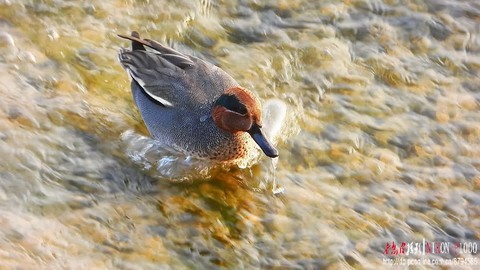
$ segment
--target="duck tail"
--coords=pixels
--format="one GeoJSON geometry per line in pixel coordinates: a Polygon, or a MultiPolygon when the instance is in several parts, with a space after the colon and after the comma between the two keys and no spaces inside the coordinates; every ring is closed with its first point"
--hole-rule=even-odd
{"type": "MultiPolygon", "coordinates": [[[[146,50],[144,46],[139,42],[135,40],[132,40],[132,51],[139,50],[146,50]]],[[[140,36],[138,32],[134,31],[132,31],[131,36],[136,38],[139,39],[140,39],[140,36]]]]}
{"type": "Polygon", "coordinates": [[[138,50],[142,50],[144,51],[146,50],[144,46],[145,45],[149,46],[146,44],[144,40],[141,39],[139,33],[135,31],[133,31],[130,36],[118,34],[119,37],[130,40],[132,43],[132,51],[138,50]]]}

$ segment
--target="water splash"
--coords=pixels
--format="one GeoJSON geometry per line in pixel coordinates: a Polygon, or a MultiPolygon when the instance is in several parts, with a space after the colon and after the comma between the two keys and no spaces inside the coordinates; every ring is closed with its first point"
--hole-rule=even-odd
{"type": "Polygon", "coordinates": [[[195,179],[210,179],[213,170],[221,167],[216,164],[207,160],[201,160],[186,156],[151,138],[138,134],[130,129],[122,134],[121,138],[126,145],[125,152],[133,162],[147,171],[153,177],[178,182],[187,181],[191,181],[195,179]]]}
{"type": "MultiPolygon", "coordinates": [[[[212,178],[217,170],[221,170],[226,167],[236,165],[238,168],[243,169],[250,167],[256,163],[260,157],[260,151],[252,151],[250,156],[242,160],[237,161],[233,164],[220,164],[211,160],[197,159],[183,154],[149,137],[140,135],[132,130],[128,130],[123,133],[121,137],[122,141],[126,144],[125,151],[132,161],[146,171],[153,177],[177,182],[188,181],[192,181],[198,179],[208,179],[212,178]]],[[[263,119],[265,134],[269,140],[275,144],[281,132],[286,114],[286,105],[281,100],[275,99],[271,99],[266,101],[263,108],[264,112],[263,119]]],[[[283,189],[277,189],[276,184],[275,174],[278,158],[272,159],[273,190],[276,194],[283,192],[283,189]]],[[[205,121],[209,116],[201,116],[200,121],[205,121]]]]}
{"type": "Polygon", "coordinates": [[[285,191],[286,190],[282,187],[278,187],[277,184],[276,176],[276,172],[278,161],[278,157],[271,159],[271,165],[272,172],[271,170],[272,178],[272,191],[274,195],[279,195],[284,193],[285,191]]]}
{"type": "Polygon", "coordinates": [[[278,99],[269,99],[264,103],[263,108],[262,123],[263,121],[263,130],[266,137],[274,144],[276,144],[278,138],[281,133],[281,131],[284,127],[284,121],[286,117],[287,108],[286,104],[282,101],[278,99]]]}
{"type": "MultiPolygon", "coordinates": [[[[264,132],[268,139],[275,145],[279,137],[284,126],[284,122],[287,112],[287,108],[286,104],[282,101],[278,99],[269,99],[264,103],[263,110],[263,115],[262,120],[264,124],[263,127],[264,132]]],[[[286,189],[277,186],[276,172],[278,161],[278,157],[274,158],[271,158],[271,173],[272,191],[274,195],[278,195],[284,193],[286,189]]]]}

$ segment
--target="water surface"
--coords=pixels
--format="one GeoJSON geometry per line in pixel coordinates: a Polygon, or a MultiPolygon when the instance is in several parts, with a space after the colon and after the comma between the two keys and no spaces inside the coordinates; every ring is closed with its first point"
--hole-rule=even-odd
{"type": "MultiPolygon", "coordinates": [[[[382,268],[386,243],[430,241],[472,242],[480,239],[480,5],[478,1],[419,0],[287,1],[108,1],[4,0],[0,2],[0,232],[0,268],[14,269],[178,269],[213,268],[345,269],[382,268]],[[263,101],[274,97],[287,103],[286,127],[279,139],[278,184],[287,191],[279,197],[270,193],[271,163],[265,157],[249,168],[214,168],[188,159],[159,154],[163,150],[150,139],[130,95],[128,77],[116,60],[118,49],[129,45],[115,35],[134,31],[217,64],[232,75],[240,84],[256,92],[263,101]]],[[[453,258],[453,254],[429,254],[422,258],[453,258]]],[[[463,258],[479,258],[478,254],[462,254],[463,258]]]]}

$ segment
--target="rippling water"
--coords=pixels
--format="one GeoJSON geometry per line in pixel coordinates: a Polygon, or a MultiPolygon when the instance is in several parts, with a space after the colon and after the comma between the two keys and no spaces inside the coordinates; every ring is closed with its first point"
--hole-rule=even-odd
{"type": "MultiPolygon", "coordinates": [[[[248,268],[313,269],[386,268],[384,258],[399,258],[385,252],[387,244],[409,242],[479,243],[480,232],[480,2],[435,0],[269,1],[158,1],[2,0],[0,8],[0,269],[69,269],[248,268]],[[250,168],[218,168],[183,157],[164,155],[161,148],[150,139],[130,95],[128,78],[116,59],[118,49],[128,44],[115,36],[133,31],[213,62],[231,74],[242,85],[257,92],[263,101],[274,98],[284,101],[288,108],[286,127],[279,139],[280,157],[276,174],[285,194],[273,197],[270,191],[271,163],[266,157],[250,168]]],[[[479,258],[478,253],[457,255],[451,253],[402,256],[406,258],[479,258]]]]}

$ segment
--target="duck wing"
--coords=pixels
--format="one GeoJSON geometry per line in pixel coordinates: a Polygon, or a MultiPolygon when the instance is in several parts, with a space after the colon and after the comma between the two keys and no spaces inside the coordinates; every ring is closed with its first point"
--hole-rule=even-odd
{"type": "Polygon", "coordinates": [[[129,51],[122,49],[119,54],[119,59],[122,65],[129,74],[132,79],[143,89],[146,94],[163,106],[170,107],[174,106],[176,98],[172,91],[177,88],[181,87],[180,82],[182,69],[173,64],[158,54],[140,50],[133,51],[129,51]]]}
{"type": "Polygon", "coordinates": [[[141,50],[146,50],[144,46],[146,46],[156,51],[161,54],[163,58],[167,59],[168,61],[182,69],[190,67],[194,65],[194,63],[191,59],[192,57],[181,53],[169,47],[167,47],[153,40],[147,39],[141,39],[136,31],[135,31],[129,36],[119,34],[118,36],[122,38],[127,39],[132,41],[132,51],[141,50]]]}
{"type": "Polygon", "coordinates": [[[132,32],[132,36],[118,35],[121,37],[132,41],[132,50],[121,49],[119,55],[119,59],[122,65],[132,78],[144,91],[147,95],[165,107],[181,106],[186,107],[196,108],[200,105],[205,105],[213,102],[227,88],[238,85],[235,80],[219,68],[198,58],[183,54],[171,48],[165,46],[155,41],[147,39],[141,39],[137,32],[132,32]]]}

